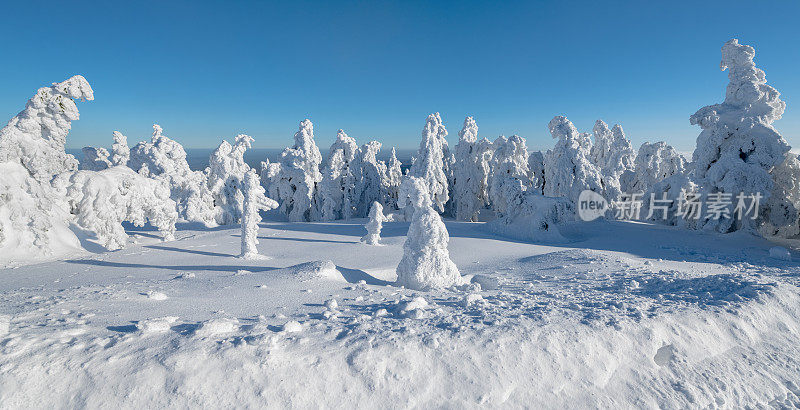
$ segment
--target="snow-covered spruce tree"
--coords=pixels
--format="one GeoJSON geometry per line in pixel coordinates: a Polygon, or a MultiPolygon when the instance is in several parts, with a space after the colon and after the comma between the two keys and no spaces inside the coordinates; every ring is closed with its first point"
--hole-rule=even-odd
{"type": "Polygon", "coordinates": [[[574,219],[574,208],[570,199],[545,197],[536,190],[528,189],[520,179],[509,178],[502,185],[502,194],[498,198],[503,201],[503,205],[496,205],[505,211],[498,214],[496,218],[487,224],[488,228],[499,235],[527,241],[537,241],[560,242],[565,239],[558,228],[563,223],[574,219]]]}
{"type": "Polygon", "coordinates": [[[494,149],[491,165],[491,174],[488,193],[492,209],[499,214],[507,214],[508,196],[508,189],[503,185],[511,183],[515,188],[517,185],[522,186],[523,191],[529,189],[531,183],[528,166],[528,155],[525,138],[514,135],[509,138],[502,136],[496,139],[493,145],[494,149]]]}
{"type": "Polygon", "coordinates": [[[123,165],[127,165],[130,158],[130,149],[127,143],[127,137],[118,131],[114,131],[113,134],[112,154],[111,161],[114,166],[123,165]]]}
{"type": "Polygon", "coordinates": [[[675,175],[683,173],[686,167],[686,160],[671,146],[662,141],[652,143],[646,142],[640,147],[634,162],[634,169],[625,171],[620,177],[620,186],[623,192],[628,193],[642,193],[646,192],[657,183],[675,175]]]}
{"type": "MultiPolygon", "coordinates": [[[[216,226],[213,196],[208,189],[206,176],[203,172],[191,170],[186,159],[186,153],[181,144],[163,135],[163,129],[157,124],[153,124],[154,131],[151,140],[140,142],[129,151],[128,166],[141,175],[162,181],[170,188],[170,197],[176,204],[176,208],[180,218],[187,221],[200,222],[207,226],[216,226]]],[[[114,133],[116,160],[122,162],[126,154],[123,146],[127,146],[127,140],[122,134],[114,133]]]]}
{"type": "Polygon", "coordinates": [[[265,189],[261,186],[259,177],[254,170],[248,170],[244,176],[243,182],[241,186],[243,199],[243,212],[241,220],[241,243],[242,247],[240,257],[246,259],[257,259],[260,257],[256,246],[258,243],[257,235],[258,231],[258,223],[261,221],[260,210],[267,211],[278,207],[278,203],[265,196],[265,189]]]}
{"type": "Polygon", "coordinates": [[[84,158],[80,162],[79,169],[84,170],[99,171],[110,168],[112,164],[109,158],[110,154],[106,149],[101,147],[97,148],[93,147],[83,147],[82,151],[84,158]]]}
{"type": "Polygon", "coordinates": [[[785,155],[785,161],[773,168],[771,173],[773,180],[773,188],[763,210],[763,223],[759,229],[761,234],[767,236],[790,237],[800,234],[800,220],[797,219],[800,212],[800,160],[790,152],[785,155]]]}
{"type": "Polygon", "coordinates": [[[358,148],[357,144],[354,138],[348,136],[341,128],[337,133],[336,139],[329,149],[328,163],[322,173],[322,180],[318,186],[316,197],[317,208],[313,219],[327,221],[352,218],[353,213],[353,199],[355,187],[355,182],[353,172],[353,164],[358,148]]]}
{"type": "Polygon", "coordinates": [[[371,245],[380,245],[380,235],[382,228],[382,224],[387,220],[383,212],[383,206],[377,201],[373,203],[369,213],[369,221],[364,225],[368,233],[361,238],[361,242],[371,245]]]}
{"type": "MultiPolygon", "coordinates": [[[[782,117],[786,104],[780,99],[780,93],[766,83],[765,72],[756,67],[753,60],[755,55],[753,47],[739,44],[734,38],[722,46],[721,70],[728,69],[729,82],[723,103],[703,107],[690,117],[691,124],[700,126],[703,130],[697,138],[697,145],[693,155],[694,170],[696,181],[703,193],[728,193],[735,196],[742,192],[746,194],[762,193],[766,199],[774,189],[774,168],[784,162],[790,147],[771,124],[782,117]]],[[[755,232],[764,221],[762,217],[755,221],[748,218],[711,218],[698,221],[699,228],[725,232],[740,230],[755,232]]],[[[761,217],[771,213],[766,209],[766,203],[762,202],[761,217]]],[[[785,209],[776,209],[779,215],[785,209]]],[[[794,216],[785,221],[795,220],[794,216]]]]}
{"type": "Polygon", "coordinates": [[[449,199],[449,171],[449,166],[452,162],[449,158],[449,150],[445,139],[447,132],[441,120],[439,113],[429,114],[422,132],[422,140],[417,155],[414,160],[408,174],[421,179],[425,184],[434,208],[439,212],[444,212],[445,206],[449,199]]]}
{"type": "Polygon", "coordinates": [[[404,253],[397,269],[397,284],[410,289],[421,290],[440,289],[463,283],[456,265],[450,259],[447,247],[449,236],[445,225],[436,211],[432,208],[431,196],[427,191],[428,184],[425,180],[415,177],[404,177],[399,194],[401,207],[413,207],[413,212],[406,240],[404,244],[404,253]]]}
{"type": "Polygon", "coordinates": [[[391,153],[391,155],[387,163],[386,178],[384,184],[387,193],[386,206],[390,211],[398,210],[398,205],[397,207],[399,189],[403,175],[401,166],[401,162],[397,158],[395,149],[393,146],[391,153]]]}
{"type": "Polygon", "coordinates": [[[245,175],[250,169],[243,159],[246,150],[251,147],[253,138],[244,134],[238,134],[233,145],[223,140],[216,150],[209,156],[209,166],[206,171],[208,183],[208,188],[213,197],[215,208],[216,222],[221,225],[239,224],[242,216],[243,200],[241,185],[245,175]]]}
{"type": "Polygon", "coordinates": [[[455,149],[454,178],[453,199],[456,219],[468,221],[477,221],[478,213],[489,203],[488,192],[488,181],[490,170],[490,162],[492,154],[492,143],[485,139],[478,140],[478,126],[472,117],[466,117],[462,129],[459,133],[459,141],[455,149]]]}
{"type": "Polygon", "coordinates": [[[75,76],[63,82],[40,88],[27,103],[25,109],[12,119],[0,131],[0,189],[0,260],[30,257],[66,252],[80,248],[79,240],[69,228],[69,217],[67,203],[51,183],[55,176],[77,169],[78,161],[64,150],[65,143],[72,121],[78,120],[79,114],[74,99],[93,100],[93,90],[82,76],[75,76]]]}
{"type": "Polygon", "coordinates": [[[620,178],[625,171],[634,169],[635,152],[630,142],[625,136],[621,126],[617,124],[610,130],[605,122],[597,119],[593,131],[595,140],[590,151],[590,157],[593,163],[600,169],[603,185],[608,200],[614,200],[623,193],[620,182],[620,178]]]}
{"type": "Polygon", "coordinates": [[[317,188],[317,184],[323,179],[319,170],[322,159],[320,152],[314,141],[312,121],[306,119],[300,123],[299,130],[294,137],[295,141],[293,147],[285,149],[280,156],[281,172],[270,184],[277,184],[276,191],[279,195],[278,200],[281,212],[285,214],[290,221],[310,221],[312,217],[312,208],[314,204],[314,193],[317,188]]]}
{"type": "Polygon", "coordinates": [[[528,166],[531,178],[531,183],[532,187],[537,193],[542,194],[544,193],[545,180],[544,159],[544,154],[540,151],[533,151],[529,153],[528,166]]]}
{"type": "Polygon", "coordinates": [[[384,162],[377,160],[377,155],[380,151],[382,144],[377,141],[370,141],[360,147],[354,161],[355,185],[353,205],[355,209],[354,214],[355,217],[366,217],[373,202],[378,202],[385,203],[388,195],[385,184],[387,168],[384,162]]]}
{"type": "Polygon", "coordinates": [[[95,234],[102,245],[111,251],[125,246],[128,238],[122,225],[126,221],[140,227],[148,222],[157,228],[165,240],[174,240],[175,226],[178,216],[168,188],[163,181],[147,178],[124,166],[117,166],[100,171],[79,171],[72,173],[69,179],[70,184],[67,190],[67,198],[71,211],[75,215],[77,225],[95,234]]]}
{"type": "Polygon", "coordinates": [[[545,159],[545,176],[544,195],[552,197],[566,197],[575,204],[582,190],[591,190],[603,195],[602,181],[600,169],[591,162],[590,158],[591,142],[588,134],[578,132],[574,125],[564,116],[556,116],[550,122],[548,126],[553,138],[557,140],[555,147],[547,152],[545,159]]]}

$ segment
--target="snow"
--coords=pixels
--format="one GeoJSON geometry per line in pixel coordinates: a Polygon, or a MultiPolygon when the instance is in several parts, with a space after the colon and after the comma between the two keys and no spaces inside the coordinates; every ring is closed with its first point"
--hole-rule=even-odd
{"type": "Polygon", "coordinates": [[[776,246],[769,249],[769,253],[770,257],[781,260],[791,261],[791,254],[785,247],[776,246]]]}
{"type": "Polygon", "coordinates": [[[445,206],[449,199],[449,170],[448,166],[451,162],[446,139],[447,131],[442,123],[441,117],[438,112],[429,115],[422,133],[422,139],[417,154],[409,171],[408,175],[419,178],[425,183],[433,207],[439,212],[444,212],[445,206]]]}
{"type": "Polygon", "coordinates": [[[366,231],[367,229],[367,234],[361,238],[361,242],[371,245],[380,245],[380,233],[382,229],[382,225],[387,219],[383,213],[383,207],[377,201],[372,204],[369,215],[369,220],[365,226],[366,231]]]}

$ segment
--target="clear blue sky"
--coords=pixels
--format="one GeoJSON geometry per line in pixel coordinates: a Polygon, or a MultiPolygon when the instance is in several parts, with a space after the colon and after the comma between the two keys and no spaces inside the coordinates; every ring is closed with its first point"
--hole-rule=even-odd
{"type": "Polygon", "coordinates": [[[732,36],[756,48],[756,62],[787,103],[787,111],[776,127],[793,146],[800,149],[800,1],[738,1],[434,2],[209,2],[205,1],[127,2],[5,2],[0,27],[0,114],[7,119],[19,112],[38,87],[82,73],[94,88],[96,101],[80,104],[81,120],[75,123],[67,144],[72,148],[93,145],[110,146],[112,130],[122,131],[131,143],[149,137],[154,121],[162,125],[167,135],[192,148],[212,147],[242,131],[256,137],[256,147],[273,148],[288,146],[300,120],[307,117],[313,120],[318,143],[325,152],[340,127],[362,142],[373,138],[405,149],[417,146],[427,113],[441,111],[453,145],[465,115],[475,115],[482,137],[517,134],[526,137],[530,147],[539,149],[553,146],[546,127],[553,115],[566,114],[581,130],[589,131],[597,118],[622,125],[636,147],[644,141],[663,139],[684,151],[692,151],[699,128],[690,126],[688,118],[700,107],[722,101],[728,76],[718,69],[721,45],[732,36]]]}

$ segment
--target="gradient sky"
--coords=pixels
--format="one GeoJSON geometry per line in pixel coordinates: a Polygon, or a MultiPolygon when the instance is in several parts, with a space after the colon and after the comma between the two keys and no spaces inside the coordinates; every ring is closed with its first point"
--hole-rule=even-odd
{"type": "Polygon", "coordinates": [[[756,62],[787,104],[786,114],[774,125],[795,148],[800,148],[800,1],[660,1],[623,2],[595,1],[457,2],[243,2],[172,1],[147,3],[6,1],[0,26],[0,116],[12,118],[38,88],[80,73],[93,85],[96,101],[79,104],[82,119],[74,124],[66,145],[71,148],[93,145],[110,146],[114,129],[125,133],[131,144],[149,137],[154,121],[164,128],[165,134],[192,148],[216,147],[220,140],[242,132],[254,136],[259,149],[289,146],[299,121],[308,116],[314,123],[317,142],[325,152],[341,127],[361,143],[371,138],[399,148],[417,147],[426,115],[439,110],[450,133],[448,140],[454,145],[465,115],[474,115],[484,137],[520,134],[534,150],[553,147],[546,125],[554,115],[567,115],[581,131],[590,131],[595,119],[621,124],[637,148],[644,141],[665,140],[681,151],[692,151],[700,128],[689,125],[689,117],[700,107],[722,101],[728,74],[719,70],[720,46],[732,37],[756,48],[756,62]]]}

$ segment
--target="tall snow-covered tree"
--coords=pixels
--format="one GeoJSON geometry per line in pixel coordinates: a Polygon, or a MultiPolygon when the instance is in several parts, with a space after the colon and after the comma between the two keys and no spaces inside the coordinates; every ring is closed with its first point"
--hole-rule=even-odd
{"type": "Polygon", "coordinates": [[[422,132],[422,140],[417,154],[409,171],[409,175],[421,179],[425,182],[433,207],[440,213],[445,211],[445,205],[449,199],[449,192],[450,166],[453,162],[450,158],[449,150],[445,139],[447,132],[441,120],[439,113],[429,114],[422,132]]]}
{"type": "Polygon", "coordinates": [[[392,147],[391,155],[387,163],[386,180],[384,184],[387,191],[387,208],[394,210],[398,209],[397,205],[399,189],[403,175],[401,166],[402,166],[401,162],[397,159],[395,147],[392,147]]]}
{"type": "Polygon", "coordinates": [[[114,131],[113,134],[112,154],[111,161],[114,166],[127,165],[130,158],[130,149],[127,142],[127,137],[118,131],[114,131]]]}
{"type": "Polygon", "coordinates": [[[300,123],[299,130],[294,137],[295,142],[293,147],[284,149],[280,157],[281,168],[278,176],[269,184],[277,184],[276,191],[280,196],[278,199],[281,211],[292,221],[309,221],[313,218],[312,211],[314,204],[314,194],[317,188],[317,184],[323,179],[319,169],[322,159],[320,152],[314,141],[313,128],[312,122],[307,119],[300,123]]]}
{"type": "MultiPolygon", "coordinates": [[[[697,145],[693,154],[694,176],[703,193],[728,193],[734,196],[741,192],[748,194],[762,193],[766,199],[774,189],[774,179],[773,170],[784,162],[790,147],[772,125],[774,121],[780,119],[785,109],[785,104],[780,98],[780,92],[766,84],[765,72],[756,67],[754,61],[755,52],[753,47],[739,44],[736,38],[723,44],[722,51],[721,69],[728,69],[729,82],[723,103],[700,108],[690,119],[691,124],[699,126],[703,129],[697,139],[697,145]]],[[[746,218],[700,219],[698,224],[700,228],[724,232],[739,230],[754,231],[763,223],[763,217],[756,221],[746,218]]],[[[762,216],[769,212],[762,209],[762,216]]]]}
{"type": "Polygon", "coordinates": [[[642,193],[647,191],[657,183],[666,179],[674,175],[681,174],[686,169],[686,160],[671,146],[662,141],[652,143],[646,142],[640,147],[634,162],[634,169],[625,171],[620,177],[620,186],[622,191],[626,193],[642,193]]]}
{"type": "MultiPolygon", "coordinates": [[[[200,222],[208,226],[215,226],[217,222],[215,217],[214,200],[207,186],[207,179],[203,172],[191,170],[186,159],[186,152],[181,144],[163,135],[163,129],[157,124],[153,124],[154,131],[150,141],[139,142],[129,152],[128,166],[143,175],[155,179],[164,181],[170,188],[170,196],[177,205],[177,210],[180,218],[187,221],[200,222]]],[[[115,133],[115,146],[122,144],[121,134],[115,133]]],[[[118,152],[120,162],[125,154],[124,149],[119,145],[118,152]]]]}
{"type": "Polygon", "coordinates": [[[348,136],[344,131],[340,129],[334,142],[330,148],[327,165],[323,171],[323,176],[316,194],[317,198],[316,202],[318,206],[315,219],[327,221],[339,219],[349,219],[353,212],[353,198],[355,187],[353,171],[353,162],[359,147],[354,138],[348,136]]]}
{"type": "Polygon", "coordinates": [[[208,169],[206,171],[208,182],[208,188],[214,198],[216,222],[222,225],[238,224],[242,216],[244,200],[241,187],[245,174],[251,169],[244,160],[244,154],[251,146],[253,138],[244,134],[236,135],[233,145],[224,140],[210,156],[208,169]]]}
{"type": "Polygon", "coordinates": [[[241,252],[240,257],[246,259],[258,259],[259,257],[257,246],[258,242],[257,236],[258,230],[258,224],[261,220],[260,209],[265,211],[277,208],[278,204],[271,199],[265,196],[265,189],[261,186],[259,178],[254,170],[248,170],[245,174],[241,185],[243,201],[243,209],[241,221],[241,252]]]}
{"type": "Polygon", "coordinates": [[[617,124],[610,130],[605,122],[597,119],[593,131],[595,140],[590,151],[590,157],[592,161],[600,170],[604,189],[609,200],[614,200],[622,194],[620,178],[625,171],[634,169],[635,152],[630,142],[625,136],[621,126],[617,124]]]}
{"type": "Polygon", "coordinates": [[[371,245],[380,245],[380,235],[382,228],[382,224],[387,220],[383,213],[383,206],[377,201],[373,203],[369,213],[369,221],[364,225],[368,233],[361,238],[361,242],[371,245]]]}
{"type": "Polygon", "coordinates": [[[588,134],[578,132],[574,125],[564,116],[556,116],[550,122],[548,126],[553,138],[557,140],[555,147],[547,152],[545,159],[545,179],[544,192],[546,196],[567,198],[575,203],[583,190],[591,190],[603,195],[601,172],[599,168],[590,161],[591,141],[588,134]]]}
{"type": "Polygon", "coordinates": [[[509,138],[502,136],[496,139],[493,145],[494,149],[491,164],[492,173],[489,185],[489,197],[491,205],[495,212],[501,214],[507,213],[508,197],[508,188],[504,185],[509,184],[521,186],[523,191],[528,190],[531,186],[528,164],[528,153],[525,139],[517,135],[513,135],[509,138]]]}
{"type": "Polygon", "coordinates": [[[373,202],[385,203],[387,195],[387,188],[384,184],[386,179],[386,164],[378,160],[377,156],[381,148],[381,143],[377,141],[371,141],[359,147],[354,163],[355,185],[353,205],[355,209],[354,214],[357,217],[366,217],[373,202]]]}
{"type": "Polygon", "coordinates": [[[534,151],[529,153],[528,166],[531,177],[531,183],[536,192],[540,194],[544,194],[544,187],[546,182],[545,177],[544,159],[545,157],[541,151],[534,151]]]}
{"type": "Polygon", "coordinates": [[[439,215],[432,207],[431,195],[427,191],[428,184],[424,179],[413,177],[406,177],[401,185],[400,194],[400,206],[405,207],[413,207],[413,212],[406,240],[403,247],[404,254],[397,268],[397,284],[411,289],[420,290],[441,289],[460,284],[462,280],[458,269],[449,256],[447,245],[449,241],[449,235],[446,228],[439,215]]]}
{"type": "Polygon", "coordinates": [[[491,142],[485,139],[478,140],[478,126],[472,117],[466,117],[462,129],[459,133],[459,141],[455,149],[453,201],[456,219],[471,221],[477,221],[478,213],[489,203],[488,191],[490,168],[490,162],[493,151],[491,142]]]}

